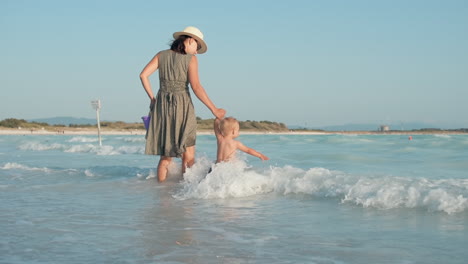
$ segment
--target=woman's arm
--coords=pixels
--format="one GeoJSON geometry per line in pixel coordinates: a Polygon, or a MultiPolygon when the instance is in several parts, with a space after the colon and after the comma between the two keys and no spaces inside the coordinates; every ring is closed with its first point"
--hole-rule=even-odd
{"type": "Polygon", "coordinates": [[[205,90],[201,84],[199,79],[198,70],[198,61],[196,56],[192,56],[189,66],[188,75],[190,84],[195,94],[200,101],[207,106],[216,118],[222,119],[226,113],[225,109],[217,108],[208,96],[205,90]]]}
{"type": "Polygon", "coordinates": [[[153,74],[158,68],[159,58],[159,53],[153,57],[153,58],[145,67],[140,74],[140,79],[144,89],[151,100],[153,101],[155,100],[154,96],[149,79],[149,76],[153,74]]]}

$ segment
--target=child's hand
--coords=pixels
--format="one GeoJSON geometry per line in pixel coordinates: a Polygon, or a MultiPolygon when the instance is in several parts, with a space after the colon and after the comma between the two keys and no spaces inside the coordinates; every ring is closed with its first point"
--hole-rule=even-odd
{"type": "Polygon", "coordinates": [[[262,154],[261,154],[259,158],[264,161],[264,160],[268,160],[270,159],[266,156],[262,154]]]}

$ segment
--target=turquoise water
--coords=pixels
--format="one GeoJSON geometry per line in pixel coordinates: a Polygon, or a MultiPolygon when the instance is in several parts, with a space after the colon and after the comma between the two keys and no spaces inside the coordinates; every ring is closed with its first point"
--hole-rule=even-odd
{"type": "Polygon", "coordinates": [[[402,135],[241,135],[240,140],[270,157],[270,161],[263,162],[254,157],[241,155],[237,162],[216,166],[212,173],[206,176],[215,156],[216,143],[213,135],[200,135],[197,139],[197,163],[181,178],[178,163],[171,167],[169,180],[161,185],[155,181],[156,157],[143,155],[145,137],[136,135],[120,136],[103,136],[103,146],[99,147],[95,136],[42,135],[0,135],[0,263],[466,263],[468,239],[468,135],[413,135],[413,141],[402,135]]]}

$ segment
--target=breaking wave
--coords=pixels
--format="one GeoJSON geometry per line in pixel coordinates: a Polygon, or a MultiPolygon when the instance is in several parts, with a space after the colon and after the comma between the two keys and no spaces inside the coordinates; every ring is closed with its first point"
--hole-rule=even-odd
{"type": "Polygon", "coordinates": [[[93,144],[84,144],[70,145],[55,143],[46,143],[28,142],[19,146],[19,150],[43,151],[47,151],[54,150],[66,152],[71,153],[90,153],[100,155],[110,155],[133,154],[144,154],[144,145],[132,146],[127,145],[116,147],[108,145],[100,146],[93,144]]]}
{"type": "Polygon", "coordinates": [[[455,179],[433,180],[423,178],[413,179],[400,177],[380,176],[364,176],[347,174],[343,172],[330,170],[323,168],[312,168],[305,170],[289,166],[258,169],[250,167],[242,160],[228,163],[222,163],[214,165],[207,159],[201,159],[190,169],[185,174],[181,189],[173,196],[177,199],[211,199],[235,197],[244,197],[269,193],[274,193],[286,195],[291,194],[306,194],[319,198],[328,198],[339,199],[341,203],[349,203],[368,208],[388,209],[403,208],[423,208],[429,211],[440,211],[450,214],[464,212],[468,207],[468,179],[455,179]],[[212,172],[208,173],[211,166],[212,172]]]}

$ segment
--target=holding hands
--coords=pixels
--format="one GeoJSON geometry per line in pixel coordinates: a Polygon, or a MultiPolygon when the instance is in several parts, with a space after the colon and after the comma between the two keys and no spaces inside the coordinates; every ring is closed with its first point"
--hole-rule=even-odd
{"type": "Polygon", "coordinates": [[[215,108],[213,112],[212,112],[215,117],[219,119],[225,118],[224,117],[226,113],[226,110],[221,108],[215,108]]]}

